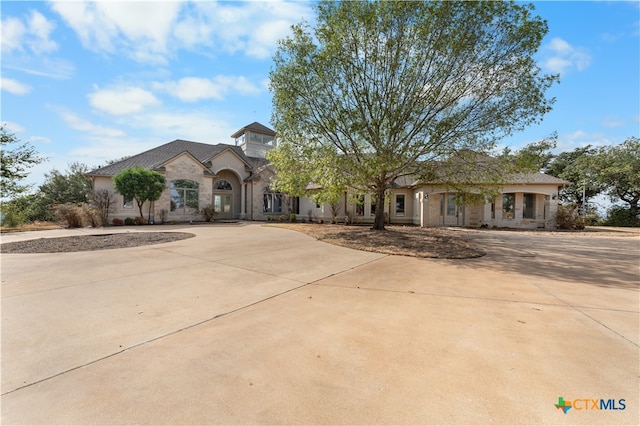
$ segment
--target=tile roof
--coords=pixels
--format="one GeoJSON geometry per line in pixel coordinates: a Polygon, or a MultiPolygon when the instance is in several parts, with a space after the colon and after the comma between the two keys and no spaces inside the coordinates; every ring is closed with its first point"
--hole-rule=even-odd
{"type": "Polygon", "coordinates": [[[152,170],[156,169],[165,162],[184,152],[188,152],[199,161],[203,163],[219,153],[227,149],[231,149],[243,159],[248,162],[250,162],[249,158],[245,155],[241,148],[233,145],[225,144],[221,144],[214,145],[196,142],[182,140],[178,139],[144,152],[103,167],[94,170],[87,173],[90,176],[113,176],[125,169],[133,167],[137,165],[152,170]]]}

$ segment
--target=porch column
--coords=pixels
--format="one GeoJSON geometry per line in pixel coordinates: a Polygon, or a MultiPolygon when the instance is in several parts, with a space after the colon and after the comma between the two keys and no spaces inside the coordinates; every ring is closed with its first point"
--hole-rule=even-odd
{"type": "Polygon", "coordinates": [[[246,215],[246,199],[245,201],[246,195],[246,183],[242,183],[241,186],[241,205],[239,218],[241,219],[245,219],[246,215]]]}

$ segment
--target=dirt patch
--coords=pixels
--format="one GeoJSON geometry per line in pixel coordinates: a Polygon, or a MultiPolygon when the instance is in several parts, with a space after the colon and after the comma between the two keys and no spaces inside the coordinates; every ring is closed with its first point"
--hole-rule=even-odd
{"type": "Polygon", "coordinates": [[[406,226],[387,226],[385,231],[373,231],[367,226],[322,225],[317,224],[271,224],[265,226],[272,226],[295,230],[306,234],[321,241],[340,246],[366,251],[388,254],[427,258],[459,259],[480,257],[486,254],[478,245],[446,229],[423,228],[406,226]]]}
{"type": "Polygon", "coordinates": [[[129,232],[127,233],[101,234],[51,238],[45,238],[5,243],[0,245],[0,252],[5,253],[54,253],[69,252],[92,251],[133,247],[164,243],[182,240],[194,237],[194,234],[181,232],[129,232]]]}

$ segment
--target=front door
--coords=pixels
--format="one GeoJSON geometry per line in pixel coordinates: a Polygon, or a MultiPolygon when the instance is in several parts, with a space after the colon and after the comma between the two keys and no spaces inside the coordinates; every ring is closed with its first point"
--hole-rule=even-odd
{"type": "Polygon", "coordinates": [[[214,194],[213,198],[213,202],[214,210],[216,213],[216,219],[231,219],[233,214],[232,201],[232,194],[214,194]]]}
{"type": "Polygon", "coordinates": [[[441,194],[441,214],[443,221],[443,225],[448,226],[456,226],[460,225],[460,218],[461,210],[456,202],[456,194],[441,194]]]}

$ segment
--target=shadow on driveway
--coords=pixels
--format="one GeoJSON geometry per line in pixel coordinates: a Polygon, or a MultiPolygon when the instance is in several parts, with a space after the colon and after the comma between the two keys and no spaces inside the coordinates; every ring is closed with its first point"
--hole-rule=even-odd
{"type": "Polygon", "coordinates": [[[483,258],[464,261],[476,268],[498,268],[504,271],[511,272],[553,280],[582,283],[605,287],[636,289],[640,286],[640,236],[617,237],[579,234],[529,233],[495,231],[469,232],[462,237],[477,244],[487,251],[487,255],[483,258]]]}

